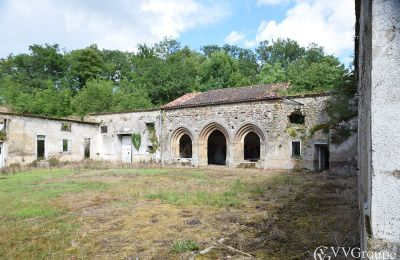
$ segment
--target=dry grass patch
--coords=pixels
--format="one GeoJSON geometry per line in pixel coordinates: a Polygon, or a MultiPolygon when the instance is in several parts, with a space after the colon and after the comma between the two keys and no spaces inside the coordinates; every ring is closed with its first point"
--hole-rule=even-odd
{"type": "Polygon", "coordinates": [[[0,202],[8,204],[0,210],[0,232],[5,235],[0,237],[0,258],[54,258],[59,259],[82,258],[115,259],[186,259],[206,248],[213,247],[207,254],[197,256],[198,259],[214,259],[241,255],[217,243],[223,237],[227,245],[261,258],[272,258],[282,256],[296,256],[310,253],[303,248],[322,242],[331,242],[333,231],[339,240],[355,228],[349,224],[335,225],[354,213],[353,178],[340,178],[302,172],[267,172],[254,170],[202,169],[142,169],[122,168],[118,169],[73,169],[45,170],[8,175],[0,181],[0,202]],[[338,208],[343,215],[331,213],[338,208]],[[283,248],[279,253],[273,248],[283,248]],[[328,216],[325,212],[331,207],[328,216]]]}

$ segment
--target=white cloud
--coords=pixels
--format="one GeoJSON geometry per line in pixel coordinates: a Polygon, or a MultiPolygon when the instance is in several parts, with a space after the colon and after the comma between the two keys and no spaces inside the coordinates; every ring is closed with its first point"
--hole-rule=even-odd
{"type": "Polygon", "coordinates": [[[225,39],[225,42],[232,45],[235,44],[236,44],[241,41],[246,37],[245,34],[236,31],[232,31],[225,39]]]}
{"type": "Polygon", "coordinates": [[[94,0],[62,0],[58,1],[50,0],[6,0],[0,4],[0,35],[2,35],[2,43],[0,47],[0,58],[12,53],[26,52],[28,45],[36,43],[58,43],[69,50],[84,47],[94,43],[101,48],[129,50],[134,50],[138,43],[144,42],[151,43],[157,42],[166,36],[179,37],[183,32],[199,26],[212,24],[227,15],[227,8],[217,3],[206,4],[196,0],[121,0],[117,1],[109,0],[98,1],[94,0]]]}
{"type": "MultiPolygon", "coordinates": [[[[267,21],[262,21],[258,28],[255,40],[257,42],[264,40],[270,40],[280,38],[290,38],[298,41],[301,45],[306,46],[313,42],[323,46],[328,53],[340,55],[353,48],[354,22],[354,1],[346,0],[297,0],[295,5],[287,11],[286,16],[282,21],[277,21],[273,20],[267,21]]],[[[265,2],[273,2],[273,0],[262,0],[265,2]]]]}
{"type": "Polygon", "coordinates": [[[276,5],[285,4],[289,2],[291,0],[257,0],[257,4],[260,5],[276,5]]]}

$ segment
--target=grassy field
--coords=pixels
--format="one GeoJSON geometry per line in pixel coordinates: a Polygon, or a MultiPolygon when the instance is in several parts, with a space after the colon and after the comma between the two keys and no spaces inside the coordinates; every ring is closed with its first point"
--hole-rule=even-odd
{"type": "Polygon", "coordinates": [[[262,259],[308,259],[316,247],[322,245],[340,245],[357,246],[357,229],[356,182],[355,177],[341,177],[305,172],[269,172],[253,170],[203,169],[73,169],[66,169],[39,169],[21,173],[0,175],[0,259],[137,259],[191,259],[223,259],[230,256],[234,259],[249,255],[262,259]]]}

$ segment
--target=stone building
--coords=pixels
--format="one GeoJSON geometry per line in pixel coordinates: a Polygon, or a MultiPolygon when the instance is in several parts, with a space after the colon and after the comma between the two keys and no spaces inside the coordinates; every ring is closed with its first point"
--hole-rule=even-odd
{"type": "Polygon", "coordinates": [[[312,132],[317,127],[324,124],[328,119],[324,111],[325,103],[329,97],[325,95],[308,95],[301,97],[279,97],[273,90],[272,86],[257,86],[215,90],[202,93],[190,93],[162,107],[162,146],[163,162],[167,164],[185,164],[197,166],[205,166],[210,164],[234,167],[254,167],[268,169],[282,169],[303,168],[324,170],[329,164],[328,135],[322,131],[312,132]]]}
{"type": "Polygon", "coordinates": [[[361,214],[361,244],[363,248],[377,252],[397,254],[394,259],[400,259],[400,163],[399,157],[400,147],[397,142],[400,138],[400,93],[399,89],[400,75],[400,2],[396,0],[356,0],[356,14],[358,23],[356,25],[356,69],[358,73],[359,116],[358,121],[359,125],[358,156],[359,180],[359,198],[361,214]]]}
{"type": "Polygon", "coordinates": [[[60,119],[0,112],[3,136],[0,142],[2,165],[9,166],[13,164],[28,164],[38,160],[78,161],[83,159],[104,160],[119,163],[128,163],[149,162],[167,165],[188,165],[192,166],[223,165],[231,167],[251,167],[267,169],[282,169],[305,168],[313,170],[324,170],[338,163],[329,159],[329,150],[328,135],[323,127],[328,118],[324,111],[325,104],[330,97],[328,95],[278,96],[277,88],[288,87],[284,84],[223,89],[199,93],[190,93],[164,106],[160,109],[117,113],[106,113],[91,115],[84,120],[60,119]]]}

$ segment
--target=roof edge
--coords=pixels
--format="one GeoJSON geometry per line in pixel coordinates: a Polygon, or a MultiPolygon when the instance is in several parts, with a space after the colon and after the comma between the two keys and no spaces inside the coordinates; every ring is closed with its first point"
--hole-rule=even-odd
{"type": "Polygon", "coordinates": [[[52,117],[37,115],[28,114],[11,112],[0,112],[0,115],[5,115],[16,116],[32,118],[42,119],[58,121],[62,121],[78,123],[84,124],[99,125],[99,123],[97,122],[84,121],[67,118],[62,118],[52,117]]]}
{"type": "Polygon", "coordinates": [[[330,96],[333,94],[331,93],[314,93],[312,94],[295,95],[271,97],[256,99],[250,99],[234,101],[211,102],[200,104],[183,105],[171,107],[161,107],[161,110],[167,110],[182,109],[187,108],[200,107],[218,105],[233,104],[240,103],[259,102],[259,101],[274,100],[283,99],[300,98],[321,97],[326,96],[330,96]]]}
{"type": "Polygon", "coordinates": [[[86,116],[108,115],[113,114],[124,114],[129,113],[142,112],[146,112],[159,111],[160,109],[160,107],[156,108],[142,109],[130,110],[129,110],[117,112],[109,112],[91,113],[86,116]]]}

